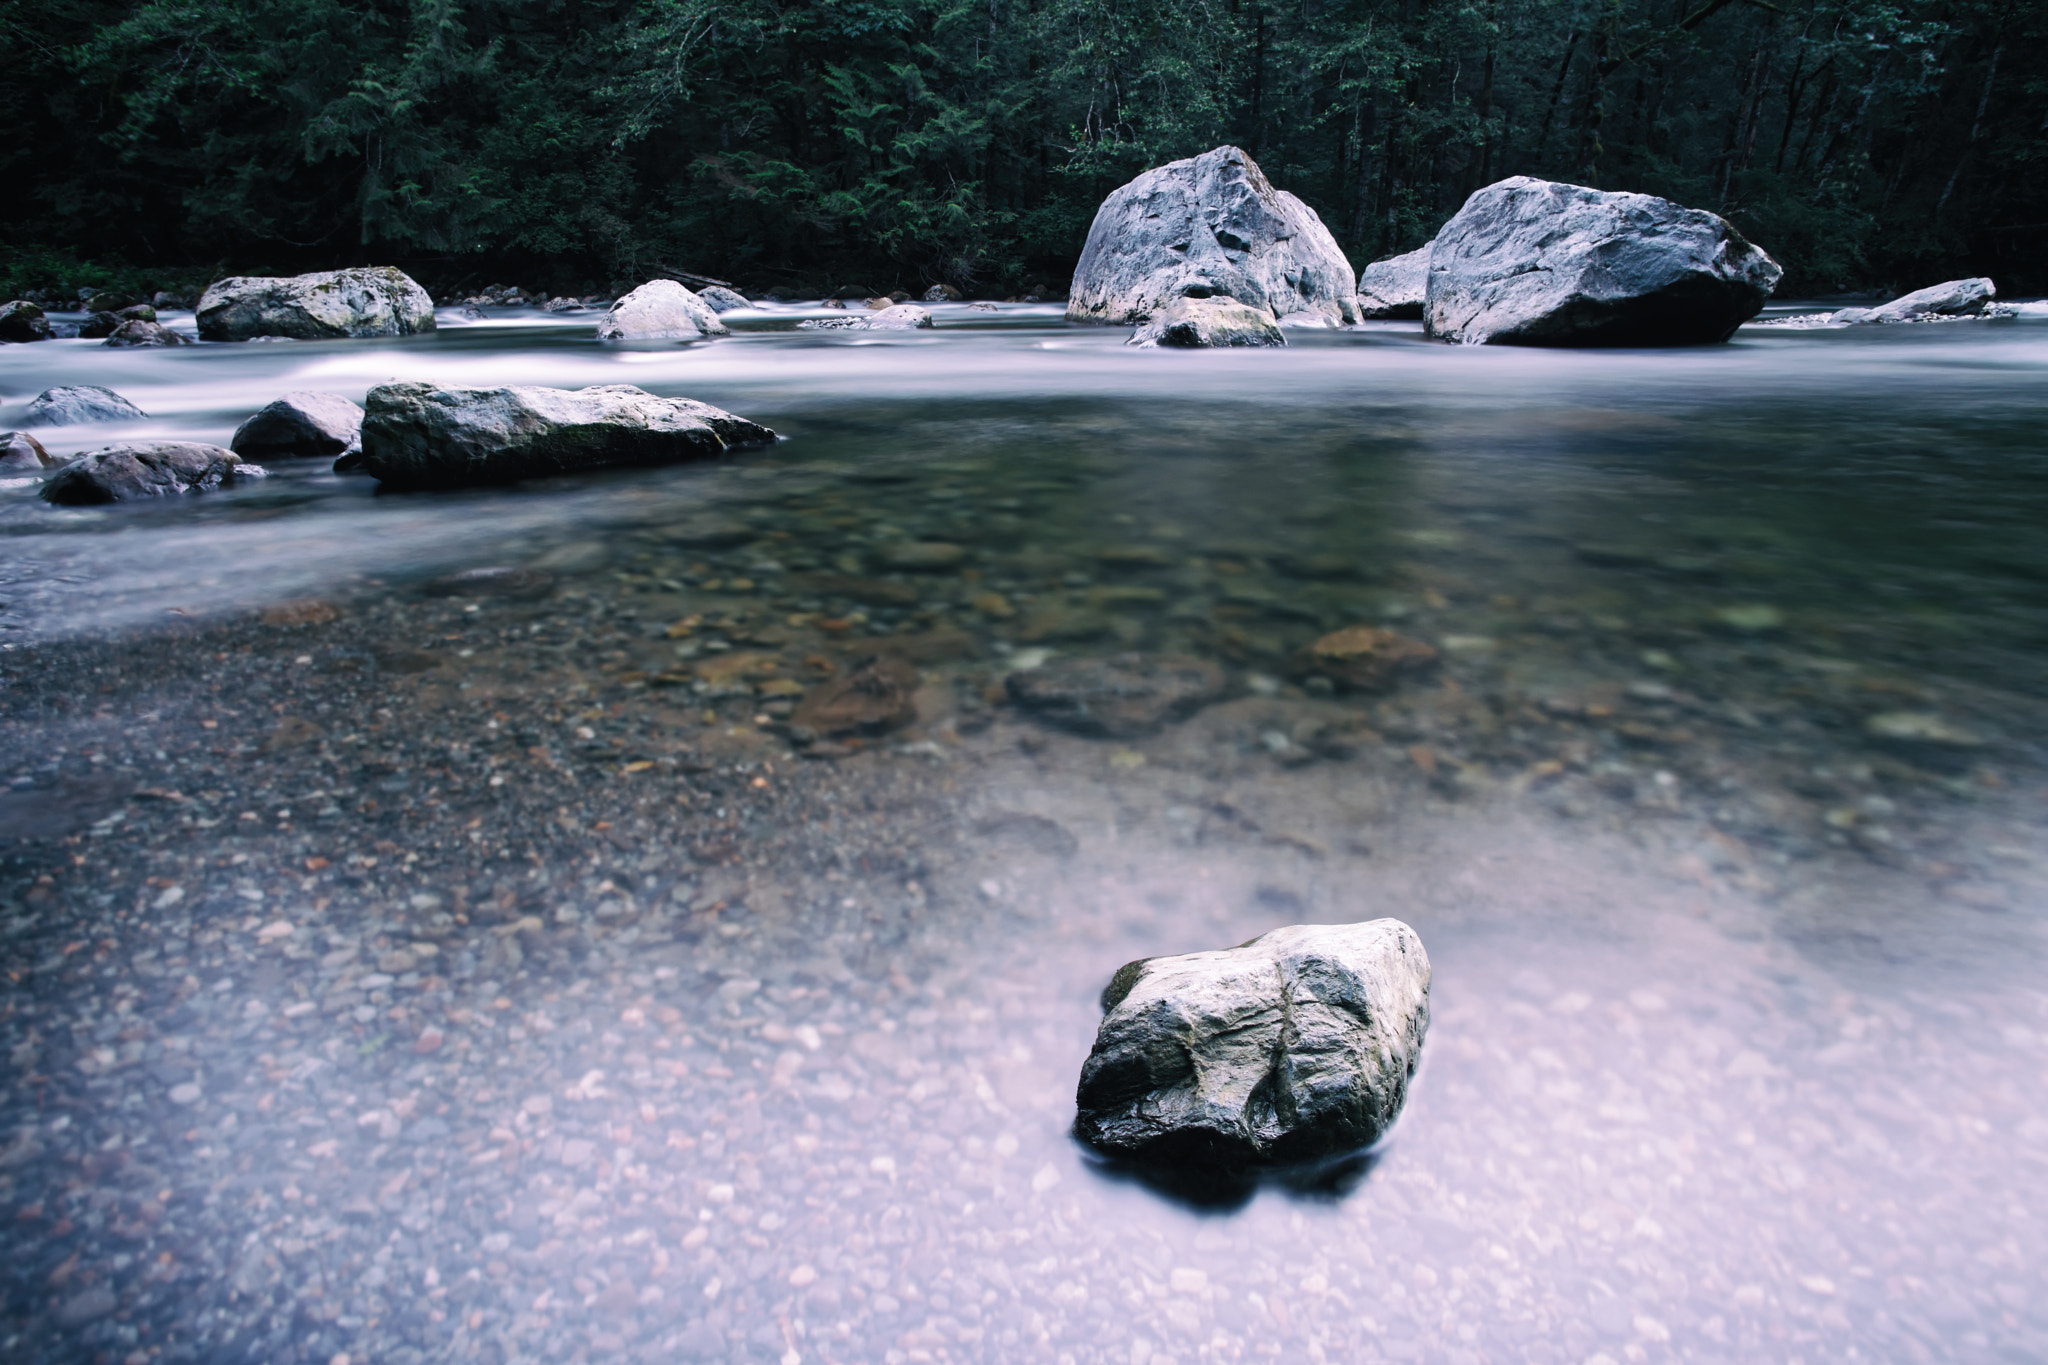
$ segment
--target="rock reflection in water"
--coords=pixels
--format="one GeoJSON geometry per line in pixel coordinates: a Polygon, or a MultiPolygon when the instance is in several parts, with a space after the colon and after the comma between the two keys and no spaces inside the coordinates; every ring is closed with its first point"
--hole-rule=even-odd
{"type": "Polygon", "coordinates": [[[165,515],[110,517],[7,504],[6,796],[6,1045],[0,1193],[11,1230],[2,1341],[21,1358],[760,1360],[1997,1360],[2048,1354],[2038,659],[2038,332],[1784,339],[1710,358],[1415,356],[1395,332],[1207,367],[1218,407],[1070,353],[1059,329],[860,349],[745,335],[711,350],[590,359],[568,343],[223,355],[237,393],[169,433],[213,440],[309,366],[387,375],[400,352],[442,382],[601,382],[626,370],[793,433],[772,459],[487,495],[390,499],[311,475],[165,515]],[[1241,941],[1278,924],[1387,916],[1415,925],[1436,967],[1427,1058],[1402,1121],[1369,1168],[1199,1205],[1095,1167],[1067,1135],[1102,981],[1131,957],[1241,941]],[[1037,662],[1133,653],[1197,657],[1225,679],[1211,705],[1100,739],[1045,725],[1010,705],[1005,678],[1037,662]],[[1433,645],[1437,668],[1359,692],[1299,663],[1315,639],[1362,624],[1433,645]],[[803,735],[800,699],[878,654],[899,660],[888,732],[803,735]],[[848,401],[880,374],[903,399],[848,401]],[[1844,426],[1882,394],[1890,424],[1844,426]]]}

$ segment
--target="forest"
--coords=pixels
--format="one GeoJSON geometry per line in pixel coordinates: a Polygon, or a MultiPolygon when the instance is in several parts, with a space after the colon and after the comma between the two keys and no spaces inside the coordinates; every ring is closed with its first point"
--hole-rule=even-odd
{"type": "Polygon", "coordinates": [[[600,292],[671,269],[763,287],[921,289],[938,282],[980,295],[1062,288],[1102,195],[1146,167],[1232,141],[1319,212],[1356,264],[1422,244],[1474,188],[1514,173],[1652,193],[1721,212],[1787,267],[1781,295],[1906,288],[1965,272],[1995,275],[2004,293],[2048,288],[2048,6],[2002,0],[461,0],[5,0],[1,82],[11,209],[0,235],[0,290],[121,282],[142,285],[373,262],[402,265],[439,293],[505,280],[562,292],[600,292]]]}

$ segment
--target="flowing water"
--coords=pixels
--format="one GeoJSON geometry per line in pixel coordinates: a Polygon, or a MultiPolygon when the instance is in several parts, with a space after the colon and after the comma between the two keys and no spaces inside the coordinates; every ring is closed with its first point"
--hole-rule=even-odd
{"type": "Polygon", "coordinates": [[[49,384],[104,383],[150,413],[147,423],[39,432],[57,454],[136,436],[214,440],[286,390],[362,394],[377,382],[630,384],[713,403],[776,428],[780,444],[721,463],[463,493],[388,495],[315,462],[278,462],[261,482],[160,507],[52,510],[26,478],[0,487],[0,663],[9,790],[0,1202],[12,1248],[0,1340],[15,1359],[967,1361],[2042,1360],[2048,1349],[2048,988],[2043,988],[2048,718],[2048,317],[1848,331],[1747,330],[1725,348],[1577,353],[1435,346],[1409,324],[1291,337],[1284,352],[1143,353],[1041,307],[1005,306],[902,335],[795,332],[799,308],[738,314],[719,342],[599,346],[585,318],[512,313],[397,342],[255,344],[127,353],[69,341],[0,349],[0,427],[49,384]],[[1233,944],[1276,924],[1382,916],[1414,924],[1436,969],[1425,1064],[1402,1124],[1369,1158],[1313,1179],[1220,1190],[1099,1165],[1066,1135],[1101,985],[1125,959],[1233,944]],[[1101,741],[1048,730],[1006,704],[1003,678],[1049,658],[1136,651],[1198,655],[1228,670],[1229,696],[1156,734],[1101,741]],[[921,670],[915,722],[879,738],[806,743],[784,723],[806,687],[868,653],[898,653],[921,670]],[[1443,664],[1386,694],[1340,694],[1296,671],[1303,645],[1353,623],[1434,644],[1443,664]]]}

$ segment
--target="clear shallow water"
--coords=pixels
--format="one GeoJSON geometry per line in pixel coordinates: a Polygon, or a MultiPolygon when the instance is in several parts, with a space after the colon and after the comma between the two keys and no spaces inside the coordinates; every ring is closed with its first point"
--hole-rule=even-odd
{"type": "Polygon", "coordinates": [[[1754,332],[1713,351],[1573,354],[1434,347],[1399,325],[1245,354],[1140,354],[1043,310],[1005,309],[900,338],[748,332],[713,345],[599,349],[583,323],[477,326],[398,344],[270,345],[125,355],[77,342],[0,350],[1,425],[48,383],[107,383],[154,415],[142,434],[214,439],[288,388],[360,394],[382,379],[638,385],[731,407],[790,438],[734,463],[473,494],[402,497],[284,464],[260,487],[159,508],[61,512],[0,492],[10,716],[23,802],[77,799],[110,766],[159,792],[81,846],[156,883],[56,883],[80,907],[135,906],[104,972],[135,983],[128,1041],[57,988],[72,932],[30,949],[50,898],[15,889],[17,1073],[8,1097],[22,1265],[8,1308],[18,1341],[211,1358],[909,1360],[2021,1360],[2048,1353],[2041,815],[2045,320],[1832,333],[1754,332]],[[1100,983],[1126,958],[1234,943],[1277,923],[1386,914],[1417,925],[1438,970],[1426,1069],[1395,1140],[1345,1182],[1193,1202],[1094,1166],[1064,1136],[1100,983]],[[1235,696],[1156,737],[1112,744],[1052,734],[983,699],[1019,654],[1190,651],[1229,668],[1235,696]],[[804,763],[774,733],[777,689],[717,663],[873,647],[913,651],[930,682],[913,728],[837,761],[804,763]],[[37,1163],[86,1133],[178,1191],[146,1251],[204,1271],[156,1274],[37,1163]],[[1364,620],[1437,643],[1443,672],[1383,698],[1321,697],[1291,685],[1291,654],[1323,631],[1364,620]],[[943,573],[894,569],[890,546],[938,539],[967,551],[943,573]],[[431,584],[449,570],[531,567],[517,594],[431,584]],[[73,1252],[120,1308],[91,1316],[62,1264],[73,1252]],[[24,1077],[60,1072],[89,1087],[59,1114],[24,1077]]]}

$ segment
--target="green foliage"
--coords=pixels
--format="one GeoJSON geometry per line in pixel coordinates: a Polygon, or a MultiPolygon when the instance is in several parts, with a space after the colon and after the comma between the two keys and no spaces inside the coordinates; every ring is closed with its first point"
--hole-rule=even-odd
{"type": "Polygon", "coordinates": [[[444,282],[480,273],[628,284],[667,263],[728,277],[1010,290],[1064,276],[1103,194],[1143,168],[1231,140],[1317,209],[1358,262],[1420,244],[1479,185],[1516,173],[1655,192],[1723,212],[1787,264],[1791,291],[1914,283],[1971,268],[2039,289],[2048,206],[2048,10],[1994,0],[1268,0],[0,0],[0,112],[19,133],[0,154],[13,183],[8,278],[94,284],[90,260],[138,262],[129,273],[307,268],[371,259],[400,262],[444,282]]]}

